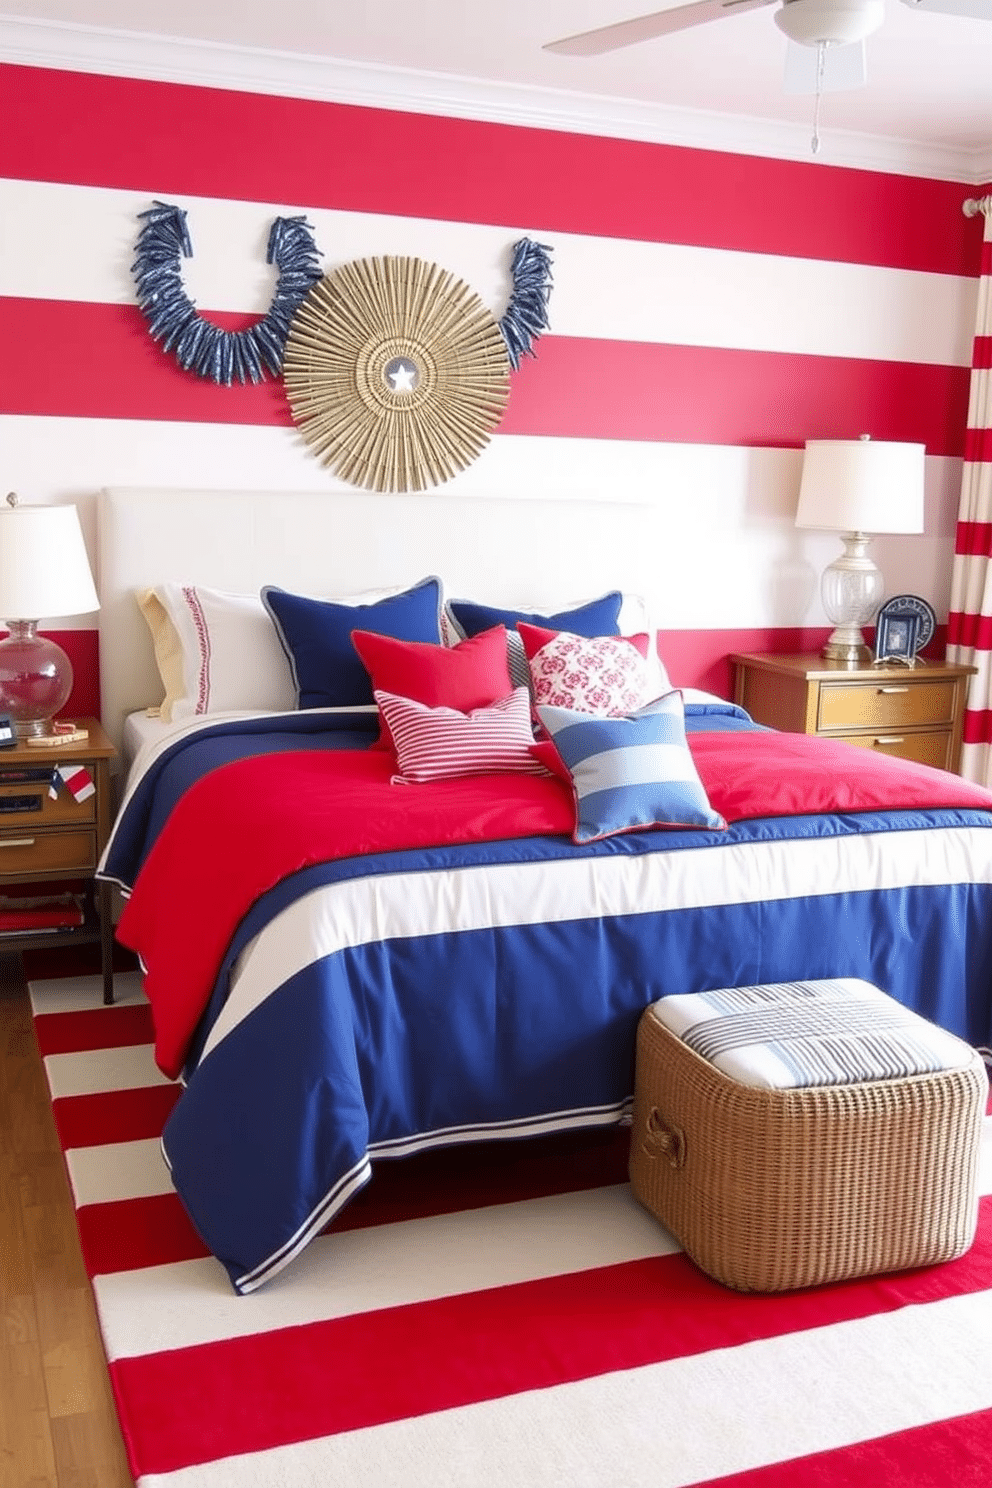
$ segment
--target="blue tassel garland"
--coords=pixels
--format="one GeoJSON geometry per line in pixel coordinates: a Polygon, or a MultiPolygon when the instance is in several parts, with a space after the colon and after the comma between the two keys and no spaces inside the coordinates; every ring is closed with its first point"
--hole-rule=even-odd
{"type": "Polygon", "coordinates": [[[304,217],[276,218],[270,230],[266,259],[278,267],[279,277],[269,310],[261,320],[241,331],[227,331],[200,316],[184,288],[180,268],[181,257],[192,257],[192,246],[186,223],[186,211],[174,205],[156,201],[153,208],[139,215],[144,222],[137,239],[137,256],[132,267],[140,307],[146,318],[153,338],[174,355],[180,366],[223,386],[263,382],[266,372],[279,377],[285,343],[292,316],[307,293],[322,276],[312,229],[304,217]]]}
{"type": "Polygon", "coordinates": [[[534,356],[533,343],[549,325],[547,307],[552,280],[550,247],[524,237],[514,244],[512,266],[513,290],[505,312],[499,323],[513,370],[518,370],[523,354],[534,356]]]}

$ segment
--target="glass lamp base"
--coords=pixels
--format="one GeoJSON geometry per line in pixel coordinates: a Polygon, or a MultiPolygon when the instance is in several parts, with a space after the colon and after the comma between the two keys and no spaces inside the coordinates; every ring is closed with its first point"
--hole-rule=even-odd
{"type": "Polygon", "coordinates": [[[23,738],[50,734],[52,720],[67,702],[73,683],[72,664],[64,650],[49,638],[37,635],[37,621],[8,621],[10,635],[0,641],[0,714],[10,715],[16,737],[23,738]]]}
{"type": "Polygon", "coordinates": [[[870,624],[884,597],[884,581],[881,573],[867,552],[871,539],[866,533],[853,532],[841,535],[845,552],[824,570],[821,580],[821,597],[825,613],[834,628],[821,653],[824,658],[854,666],[871,660],[871,652],[861,632],[861,626],[870,624]]]}

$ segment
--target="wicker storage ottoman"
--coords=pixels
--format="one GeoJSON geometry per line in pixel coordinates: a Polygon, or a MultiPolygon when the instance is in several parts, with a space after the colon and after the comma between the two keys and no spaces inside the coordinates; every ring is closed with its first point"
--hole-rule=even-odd
{"type": "Polygon", "coordinates": [[[976,1231],[979,1147],[988,1083],[982,1059],[969,1046],[909,1011],[868,983],[847,978],[718,991],[663,999],[646,1009],[639,1023],[630,1173],[633,1191],[707,1274],[738,1291],[779,1291],[946,1261],[968,1250],[976,1231]]]}

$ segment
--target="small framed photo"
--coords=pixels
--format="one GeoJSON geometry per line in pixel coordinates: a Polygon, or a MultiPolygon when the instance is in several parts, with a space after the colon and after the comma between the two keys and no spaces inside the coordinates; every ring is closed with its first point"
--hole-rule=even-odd
{"type": "Polygon", "coordinates": [[[912,611],[891,611],[884,609],[878,614],[875,642],[875,662],[899,662],[914,666],[919,643],[920,616],[912,611]]]}

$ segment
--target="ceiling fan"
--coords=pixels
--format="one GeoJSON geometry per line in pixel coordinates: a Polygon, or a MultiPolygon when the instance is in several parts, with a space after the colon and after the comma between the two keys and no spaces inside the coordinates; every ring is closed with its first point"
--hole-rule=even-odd
{"type": "MultiPolygon", "coordinates": [[[[596,56],[775,3],[774,21],[791,42],[786,60],[785,90],[794,93],[816,93],[812,146],[814,155],[819,151],[819,107],[822,93],[859,87],[866,82],[865,39],[883,25],[885,0],[693,0],[689,3],[643,15],[546,43],[542,50],[569,56],[596,56]]],[[[911,9],[949,14],[992,22],[992,0],[902,0],[911,9]]]]}
{"type": "MultiPolygon", "coordinates": [[[[558,54],[581,56],[598,55],[771,4],[777,0],[693,0],[693,3],[651,13],[547,43],[543,49],[558,54]]],[[[790,40],[809,47],[840,46],[861,41],[880,27],[884,18],[883,0],[780,0],[773,19],[790,40]]],[[[992,21],[992,0],[903,0],[911,9],[938,12],[992,21]]]]}

